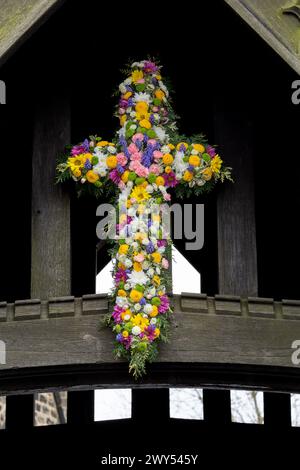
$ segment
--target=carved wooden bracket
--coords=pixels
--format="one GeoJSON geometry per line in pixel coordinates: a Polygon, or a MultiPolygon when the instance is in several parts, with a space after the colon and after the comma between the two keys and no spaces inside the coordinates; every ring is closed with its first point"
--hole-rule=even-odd
{"type": "Polygon", "coordinates": [[[296,1],[294,2],[289,2],[289,4],[281,10],[285,14],[290,14],[295,15],[300,21],[300,1],[296,1]]]}

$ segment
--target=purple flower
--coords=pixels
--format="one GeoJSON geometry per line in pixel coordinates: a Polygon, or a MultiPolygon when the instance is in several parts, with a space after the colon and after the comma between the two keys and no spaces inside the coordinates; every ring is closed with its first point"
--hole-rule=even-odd
{"type": "Polygon", "coordinates": [[[194,166],[193,165],[189,165],[187,169],[188,171],[193,172],[194,170],[194,166]]]}
{"type": "Polygon", "coordinates": [[[186,149],[186,148],[184,144],[181,144],[180,149],[180,151],[185,153],[186,149]]]}
{"type": "Polygon", "coordinates": [[[121,180],[120,176],[118,172],[117,168],[113,169],[109,174],[109,178],[116,184],[118,184],[121,180]]]}
{"type": "Polygon", "coordinates": [[[127,108],[128,106],[128,101],[123,99],[121,99],[119,103],[119,106],[122,108],[127,108]]]}
{"type": "Polygon", "coordinates": [[[148,242],[150,243],[146,246],[146,250],[148,254],[150,254],[154,252],[155,250],[154,246],[152,242],[148,242]]]}
{"type": "Polygon", "coordinates": [[[88,153],[90,148],[89,142],[88,138],[87,140],[86,138],[82,144],[82,148],[83,147],[86,153],[88,153]]]}
{"type": "Polygon", "coordinates": [[[92,169],[92,165],[89,159],[87,159],[84,165],[85,169],[89,170],[92,169]]]}
{"type": "Polygon", "coordinates": [[[158,247],[165,247],[167,244],[166,240],[161,239],[160,238],[157,242],[158,247]]]}
{"type": "Polygon", "coordinates": [[[152,114],[151,113],[150,119],[149,119],[151,124],[153,125],[155,121],[154,115],[152,114]]]}
{"type": "Polygon", "coordinates": [[[212,159],[214,157],[216,156],[216,152],[215,148],[209,145],[206,147],[206,151],[212,159]]]}
{"type": "Polygon", "coordinates": [[[175,187],[178,183],[178,179],[177,181],[176,176],[174,172],[169,172],[171,173],[165,173],[162,175],[165,181],[165,185],[168,187],[175,187]]]}
{"type": "Polygon", "coordinates": [[[146,299],[143,297],[142,297],[139,303],[141,304],[139,305],[143,305],[142,306],[146,304],[146,299]]]}
{"type": "Polygon", "coordinates": [[[146,73],[154,73],[158,71],[158,67],[154,62],[150,61],[145,61],[144,64],[144,68],[143,68],[146,73]]]}
{"type": "Polygon", "coordinates": [[[122,175],[124,172],[125,171],[123,167],[119,164],[118,164],[116,168],[119,174],[122,175]]]}
{"type": "Polygon", "coordinates": [[[129,98],[128,101],[128,106],[131,107],[134,105],[133,99],[131,98],[129,98]]]}

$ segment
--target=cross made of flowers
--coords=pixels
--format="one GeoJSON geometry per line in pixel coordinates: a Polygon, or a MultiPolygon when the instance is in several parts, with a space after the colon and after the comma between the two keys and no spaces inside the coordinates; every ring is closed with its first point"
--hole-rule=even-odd
{"type": "Polygon", "coordinates": [[[129,362],[129,369],[136,379],[144,374],[146,362],[152,362],[157,354],[159,341],[167,341],[172,312],[167,292],[171,246],[171,236],[162,232],[159,205],[171,200],[170,187],[180,197],[210,191],[217,181],[231,180],[231,169],[224,166],[214,147],[208,144],[202,134],[188,138],[178,135],[176,117],[170,102],[169,92],[162,79],[160,66],[149,60],[133,63],[128,72],[128,77],[118,86],[121,95],[116,112],[122,126],[111,143],[93,135],[78,145],[69,147],[57,166],[57,178],[60,183],[71,178],[77,183],[78,193],[89,192],[96,197],[111,194],[115,205],[119,207],[119,222],[116,228],[117,236],[112,249],[114,288],[112,294],[112,310],[105,321],[115,334],[115,353],[117,357],[125,357],[129,362]]]}

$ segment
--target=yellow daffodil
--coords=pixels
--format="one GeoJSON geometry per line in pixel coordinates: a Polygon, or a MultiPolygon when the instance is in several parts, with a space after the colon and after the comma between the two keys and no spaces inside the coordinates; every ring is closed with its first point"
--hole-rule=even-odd
{"type": "Polygon", "coordinates": [[[139,186],[135,186],[130,196],[135,199],[138,203],[142,202],[150,198],[150,195],[145,189],[142,185],[137,185],[139,186]]]}
{"type": "Polygon", "coordinates": [[[147,119],[142,119],[140,122],[140,126],[143,128],[150,129],[152,126],[149,120],[147,119]]]}

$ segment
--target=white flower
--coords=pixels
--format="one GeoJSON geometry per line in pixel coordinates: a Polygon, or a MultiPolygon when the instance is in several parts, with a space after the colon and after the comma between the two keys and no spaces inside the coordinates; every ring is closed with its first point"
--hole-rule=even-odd
{"type": "Polygon", "coordinates": [[[198,155],[199,152],[197,150],[193,149],[191,152],[192,155],[198,155]]]}
{"type": "Polygon", "coordinates": [[[138,242],[137,243],[136,241],[132,243],[132,247],[135,251],[137,249],[139,245],[138,242]]]}
{"type": "Polygon", "coordinates": [[[166,95],[167,96],[169,96],[169,92],[167,88],[162,81],[159,81],[159,85],[162,90],[166,95]]]}
{"type": "Polygon", "coordinates": [[[141,332],[141,328],[138,326],[134,326],[132,329],[132,334],[136,336],[140,334],[141,332]]]}
{"type": "Polygon", "coordinates": [[[148,87],[149,89],[154,90],[155,88],[156,87],[152,84],[149,84],[148,87]]]}
{"type": "Polygon", "coordinates": [[[145,304],[143,309],[145,313],[150,314],[152,312],[153,308],[153,306],[152,305],[148,303],[149,304],[145,304]]]}
{"type": "Polygon", "coordinates": [[[112,154],[115,154],[116,152],[116,148],[113,146],[109,146],[107,147],[108,151],[112,154]]]}
{"type": "Polygon", "coordinates": [[[150,95],[146,93],[135,93],[134,98],[133,96],[133,101],[136,102],[146,102],[148,104],[150,103],[151,99],[150,95]]]}
{"type": "Polygon", "coordinates": [[[145,270],[147,270],[149,267],[150,263],[148,261],[144,261],[142,264],[142,268],[145,270]]]}
{"type": "Polygon", "coordinates": [[[132,83],[132,79],[133,78],[129,77],[123,82],[125,86],[126,85],[130,85],[132,83]]]}
{"type": "Polygon", "coordinates": [[[152,318],[150,321],[150,324],[155,325],[157,323],[157,319],[156,318],[152,318]]]}
{"type": "Polygon", "coordinates": [[[130,268],[131,267],[133,263],[132,262],[128,257],[124,262],[126,268],[130,268]]]}
{"type": "Polygon", "coordinates": [[[142,271],[138,272],[136,271],[132,271],[128,276],[128,282],[132,285],[130,286],[134,286],[137,284],[141,284],[143,285],[147,283],[149,279],[147,275],[142,271]]]}
{"type": "Polygon", "coordinates": [[[153,194],[154,189],[152,185],[148,185],[146,188],[146,191],[151,194],[152,192],[153,194]]]}
{"type": "Polygon", "coordinates": [[[147,272],[148,275],[152,277],[154,274],[154,269],[153,268],[149,268],[147,272]]]}
{"type": "Polygon", "coordinates": [[[140,61],[142,62],[136,62],[132,63],[131,67],[134,68],[143,68],[144,66],[144,61],[140,61]]]}
{"type": "Polygon", "coordinates": [[[136,116],[136,112],[135,111],[131,111],[130,113],[130,117],[133,118],[137,117],[136,116]]]}
{"type": "Polygon", "coordinates": [[[162,272],[161,271],[159,267],[156,267],[156,272],[158,275],[162,272]]]}
{"type": "Polygon", "coordinates": [[[133,124],[128,128],[131,130],[135,130],[137,127],[137,125],[133,124]]]}
{"type": "Polygon", "coordinates": [[[135,303],[134,305],[134,309],[136,312],[140,311],[142,307],[139,303],[135,303]]]}
{"type": "Polygon", "coordinates": [[[151,287],[153,288],[149,289],[149,294],[152,299],[153,295],[154,297],[156,293],[156,291],[155,287],[151,287]]]}
{"type": "Polygon", "coordinates": [[[170,149],[168,145],[165,145],[161,147],[161,149],[162,153],[166,154],[164,153],[169,153],[170,151],[170,149]]]}
{"type": "Polygon", "coordinates": [[[146,246],[149,244],[149,240],[146,236],[142,241],[142,244],[146,246]]]}
{"type": "Polygon", "coordinates": [[[131,315],[127,314],[124,316],[124,320],[126,321],[130,320],[130,316],[131,315]]]}
{"type": "Polygon", "coordinates": [[[125,283],[124,285],[124,289],[127,290],[131,289],[130,288],[130,284],[129,283],[125,283]]]}
{"type": "Polygon", "coordinates": [[[117,296],[116,299],[116,304],[121,307],[125,307],[127,301],[125,297],[117,296]]]}
{"type": "Polygon", "coordinates": [[[125,85],[123,84],[125,83],[121,83],[119,86],[119,91],[123,94],[125,94],[127,90],[125,85]]]}
{"type": "Polygon", "coordinates": [[[153,129],[156,134],[158,139],[162,142],[166,141],[168,137],[165,130],[161,127],[157,126],[153,126],[153,129]]]}

